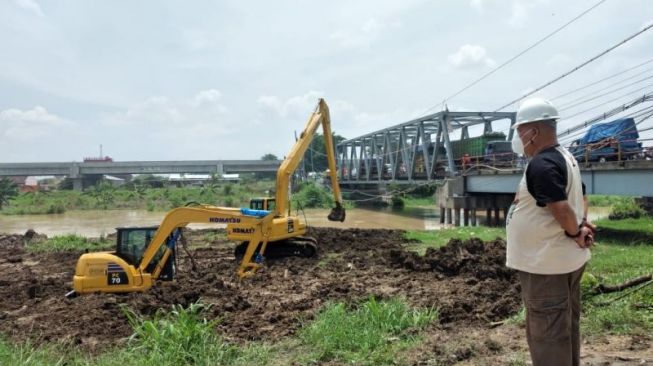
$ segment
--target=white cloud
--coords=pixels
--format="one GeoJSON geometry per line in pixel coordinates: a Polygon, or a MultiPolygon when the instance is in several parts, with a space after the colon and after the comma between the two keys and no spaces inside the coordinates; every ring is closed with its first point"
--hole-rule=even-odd
{"type": "Polygon", "coordinates": [[[470,6],[477,11],[481,13],[484,11],[485,7],[485,6],[488,2],[488,0],[471,0],[470,2],[470,6]]]}
{"type": "Polygon", "coordinates": [[[73,146],[79,145],[82,126],[50,112],[42,106],[35,106],[34,108],[26,110],[11,108],[0,111],[0,161],[10,162],[56,160],[57,156],[62,156],[73,146]]]}
{"type": "Polygon", "coordinates": [[[369,48],[387,28],[396,28],[401,27],[401,23],[399,22],[390,23],[390,24],[380,21],[374,18],[370,18],[357,29],[354,31],[346,31],[340,30],[335,32],[330,35],[330,39],[338,43],[341,47],[348,48],[369,48]]]}
{"type": "Polygon", "coordinates": [[[487,56],[485,48],[481,46],[477,45],[465,44],[455,53],[449,55],[448,58],[450,64],[456,68],[469,68],[481,66],[494,67],[496,63],[495,61],[487,56]]]}
{"type": "Polygon", "coordinates": [[[12,140],[28,141],[34,137],[46,135],[50,133],[55,133],[56,129],[70,125],[71,123],[62,118],[50,113],[43,106],[35,106],[32,110],[8,109],[0,112],[0,136],[12,140]]]}
{"type": "Polygon", "coordinates": [[[193,106],[197,107],[204,106],[216,106],[224,111],[226,111],[225,107],[219,102],[222,97],[222,93],[218,90],[214,89],[205,90],[201,91],[194,97],[192,102],[193,106]]]}
{"type": "Polygon", "coordinates": [[[35,14],[43,18],[44,14],[39,4],[34,0],[14,0],[15,4],[22,8],[35,14]]]}
{"type": "Polygon", "coordinates": [[[509,25],[516,28],[520,28],[524,26],[528,15],[528,11],[527,6],[525,3],[519,1],[515,1],[512,3],[511,16],[509,20],[509,25]]]}
{"type": "Polygon", "coordinates": [[[509,10],[505,7],[510,7],[509,11],[510,16],[508,19],[508,24],[514,28],[522,28],[526,23],[531,9],[535,7],[538,3],[543,3],[549,0],[513,0],[510,2],[502,0],[470,0],[470,7],[476,11],[482,14],[489,10],[493,10],[496,12],[505,14],[509,10]]]}
{"type": "Polygon", "coordinates": [[[511,27],[518,28],[522,28],[526,25],[531,9],[535,7],[539,3],[543,3],[548,0],[513,0],[511,10],[511,14],[510,18],[508,22],[511,27]]]}
{"type": "Polygon", "coordinates": [[[300,115],[306,115],[316,107],[319,98],[323,97],[324,92],[312,90],[303,95],[294,96],[284,100],[278,96],[265,95],[258,98],[258,103],[264,107],[275,112],[280,117],[294,117],[300,115]]]}
{"type": "Polygon", "coordinates": [[[148,98],[144,101],[131,106],[123,113],[112,115],[105,123],[111,126],[143,126],[154,127],[153,132],[157,133],[157,127],[183,128],[183,131],[174,130],[173,134],[182,134],[203,127],[208,127],[206,133],[211,134],[225,130],[224,126],[220,126],[224,123],[228,108],[221,102],[222,94],[218,89],[208,89],[199,92],[191,98],[172,99],[164,96],[155,96],[148,98]]]}
{"type": "Polygon", "coordinates": [[[181,157],[196,159],[218,159],[217,152],[236,151],[238,142],[241,137],[251,135],[255,132],[251,123],[239,119],[237,124],[224,103],[222,93],[215,88],[200,91],[189,97],[174,98],[163,96],[153,96],[131,106],[122,112],[113,114],[104,119],[100,128],[109,135],[119,134],[121,139],[117,156],[140,154],[142,159],[173,159],[181,157]]]}

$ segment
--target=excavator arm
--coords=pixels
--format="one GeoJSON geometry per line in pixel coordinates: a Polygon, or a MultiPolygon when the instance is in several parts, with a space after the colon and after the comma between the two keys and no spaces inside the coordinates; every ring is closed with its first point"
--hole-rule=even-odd
{"type": "Polygon", "coordinates": [[[280,166],[277,172],[276,189],[275,197],[276,205],[274,214],[277,218],[285,215],[286,211],[290,214],[289,196],[288,192],[290,179],[294,173],[302,159],[312,140],[318,127],[322,124],[330,178],[336,206],[332,210],[328,217],[332,221],[344,221],[345,217],[345,210],[342,204],[342,199],[337,177],[337,172],[335,158],[335,150],[331,131],[329,109],[324,99],[320,99],[316,108],[309,118],[305,128],[285,159],[280,166]]]}
{"type": "MultiPolygon", "coordinates": [[[[143,258],[139,266],[139,271],[145,271],[161,247],[166,244],[167,239],[174,230],[190,223],[219,223],[248,225],[254,229],[249,235],[249,242],[266,245],[270,230],[269,227],[272,219],[271,215],[260,216],[248,215],[244,213],[257,211],[234,208],[219,207],[206,205],[192,207],[182,207],[171,210],[164,218],[150,244],[144,253],[143,258]]],[[[249,245],[239,269],[240,277],[246,277],[254,273],[259,266],[251,260],[257,245],[249,245]]],[[[158,278],[162,268],[162,264],[166,262],[172,252],[172,248],[168,247],[152,273],[153,278],[158,278]]]]}
{"type": "Polygon", "coordinates": [[[188,223],[206,223],[229,224],[234,224],[248,227],[246,233],[249,243],[239,267],[238,273],[241,278],[252,276],[261,265],[253,260],[258,247],[260,255],[264,254],[270,235],[273,216],[269,212],[245,209],[220,207],[205,205],[191,207],[182,207],[171,210],[165,217],[154,235],[145,248],[142,258],[139,263],[133,263],[121,256],[116,252],[99,252],[83,254],[78,261],[73,279],[73,286],[74,290],[70,295],[77,293],[102,292],[121,292],[144,291],[150,288],[159,277],[165,265],[172,255],[177,237],[177,229],[185,227],[188,223]]]}

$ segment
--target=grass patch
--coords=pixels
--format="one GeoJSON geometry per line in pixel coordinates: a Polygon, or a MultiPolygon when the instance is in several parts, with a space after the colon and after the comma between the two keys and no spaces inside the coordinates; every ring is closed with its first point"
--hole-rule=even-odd
{"type": "Polygon", "coordinates": [[[485,241],[495,240],[497,238],[505,239],[505,229],[501,228],[479,227],[459,227],[455,228],[444,228],[439,230],[429,231],[418,230],[405,232],[404,237],[409,240],[413,240],[418,241],[408,246],[408,250],[413,250],[423,255],[427,248],[438,248],[444,246],[452,239],[468,240],[475,237],[485,241]]]}
{"type": "Polygon", "coordinates": [[[84,250],[95,251],[113,249],[115,245],[114,243],[104,238],[88,238],[74,234],[56,236],[43,240],[36,239],[27,243],[27,249],[32,252],[48,252],[71,251],[86,251],[84,250]]]}
{"type": "Polygon", "coordinates": [[[588,201],[590,206],[604,207],[608,207],[629,202],[633,202],[633,198],[628,196],[610,195],[588,195],[588,201]]]}
{"type": "MultiPolygon", "coordinates": [[[[653,302],[653,285],[648,286],[621,299],[614,300],[630,291],[629,289],[616,293],[593,296],[585,299],[584,304],[584,312],[581,322],[584,331],[590,334],[597,334],[612,333],[617,334],[648,333],[653,332],[653,312],[650,307],[653,302]]],[[[625,245],[621,243],[609,241],[602,241],[593,251],[593,257],[586,267],[586,273],[590,273],[597,278],[598,282],[612,285],[622,283],[626,281],[652,272],[653,254],[653,242],[639,245],[625,245]]]]}
{"type": "Polygon", "coordinates": [[[639,218],[631,218],[620,220],[611,220],[603,219],[595,222],[598,228],[597,233],[597,240],[606,240],[622,244],[653,244],[653,217],[649,216],[643,216],[639,218]]]}
{"type": "Polygon", "coordinates": [[[44,192],[28,192],[19,194],[0,210],[0,214],[11,215],[50,214],[62,213],[71,210],[141,209],[151,211],[166,211],[172,208],[183,206],[189,202],[199,202],[230,207],[249,206],[249,198],[267,196],[270,190],[274,188],[276,182],[271,179],[260,179],[262,180],[244,181],[238,184],[227,183],[209,184],[203,187],[178,187],[172,186],[153,188],[133,184],[120,187],[114,187],[105,183],[101,183],[95,186],[87,187],[85,191],[61,190],[56,190],[44,192]]]}
{"type": "MultiPolygon", "coordinates": [[[[0,364],[5,365],[40,366],[52,365],[57,366],[69,365],[70,360],[77,357],[68,352],[67,347],[62,347],[54,344],[40,347],[35,346],[29,342],[21,344],[16,344],[0,339],[0,364]]],[[[77,361],[76,364],[82,364],[77,361]]]]}
{"type": "Polygon", "coordinates": [[[395,356],[397,352],[410,346],[416,339],[416,333],[438,318],[437,310],[419,310],[410,308],[403,300],[395,299],[381,302],[371,298],[354,309],[350,309],[344,303],[335,303],[329,305],[317,315],[315,320],[300,330],[299,334],[302,344],[308,351],[306,357],[308,362],[317,363],[336,361],[346,363],[375,365],[380,364],[391,364],[396,361],[395,356]]]}
{"type": "MultiPolygon", "coordinates": [[[[244,347],[240,347],[223,341],[215,332],[214,327],[220,320],[208,321],[201,315],[211,307],[200,303],[195,303],[186,308],[179,306],[174,306],[170,312],[159,312],[151,319],[147,320],[140,317],[131,312],[126,312],[134,331],[127,348],[124,360],[130,360],[134,355],[138,355],[139,362],[130,362],[141,365],[182,365],[186,364],[199,365],[206,365],[261,364],[268,363],[268,356],[267,347],[254,344],[244,347]]],[[[99,364],[116,365],[124,364],[116,361],[113,355],[107,355],[106,364],[103,358],[99,364]]]]}
{"type": "Polygon", "coordinates": [[[409,197],[402,197],[403,203],[404,203],[404,207],[429,207],[429,208],[433,207],[435,203],[435,199],[432,197],[413,197],[407,196],[409,197]]]}
{"type": "Polygon", "coordinates": [[[255,343],[243,346],[233,345],[222,340],[214,331],[215,321],[209,322],[201,316],[209,307],[196,302],[187,308],[176,306],[169,312],[159,312],[151,319],[147,320],[126,311],[135,332],[123,348],[110,350],[96,357],[84,355],[71,346],[55,344],[39,347],[26,343],[18,345],[0,340],[0,365],[59,365],[74,366],[78,365],[115,366],[135,365],[144,366],[205,365],[256,365],[269,364],[271,359],[270,347],[255,343]]]}

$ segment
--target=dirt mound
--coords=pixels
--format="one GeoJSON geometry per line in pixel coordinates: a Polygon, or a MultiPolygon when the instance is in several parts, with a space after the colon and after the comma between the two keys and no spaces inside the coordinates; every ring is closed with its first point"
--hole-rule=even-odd
{"type": "Polygon", "coordinates": [[[392,251],[392,259],[394,263],[409,269],[420,271],[429,271],[434,270],[449,276],[470,275],[481,280],[489,278],[497,279],[501,278],[512,280],[516,274],[505,266],[506,244],[502,239],[490,242],[484,242],[477,238],[473,238],[467,241],[452,240],[445,246],[437,249],[428,248],[424,256],[420,256],[413,252],[398,250],[392,251]]]}
{"type": "Polygon", "coordinates": [[[192,273],[190,262],[184,254],[180,254],[178,281],[157,286],[145,293],[84,295],[74,299],[66,299],[63,295],[68,291],[79,253],[31,253],[24,250],[22,236],[0,236],[0,297],[0,331],[16,340],[30,338],[36,341],[64,340],[79,344],[88,351],[97,351],[124,341],[132,333],[124,309],[146,316],[176,304],[187,305],[199,300],[212,305],[210,317],[222,319],[217,329],[225,338],[237,342],[249,340],[275,340],[294,333],[301,326],[301,322],[312,318],[327,301],[357,302],[370,296],[381,298],[402,297],[414,306],[439,308],[442,324],[473,324],[484,325],[491,321],[503,319],[519,309],[519,293],[514,274],[504,268],[505,246],[502,242],[453,241],[446,247],[428,251],[424,258],[403,249],[407,242],[401,231],[313,228],[310,234],[319,240],[319,256],[315,258],[287,258],[271,261],[251,280],[239,280],[234,273],[237,267],[233,254],[234,244],[218,239],[206,246],[206,230],[190,232],[189,241],[200,270],[192,273]],[[20,261],[8,261],[10,251],[20,256],[20,261]]]}

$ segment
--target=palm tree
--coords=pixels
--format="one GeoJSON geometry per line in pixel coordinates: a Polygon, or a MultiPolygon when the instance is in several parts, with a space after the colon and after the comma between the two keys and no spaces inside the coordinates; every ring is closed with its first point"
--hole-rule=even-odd
{"type": "Polygon", "coordinates": [[[18,195],[18,188],[16,184],[12,180],[8,178],[2,178],[0,181],[0,208],[1,210],[3,205],[9,203],[14,197],[18,195]]]}

